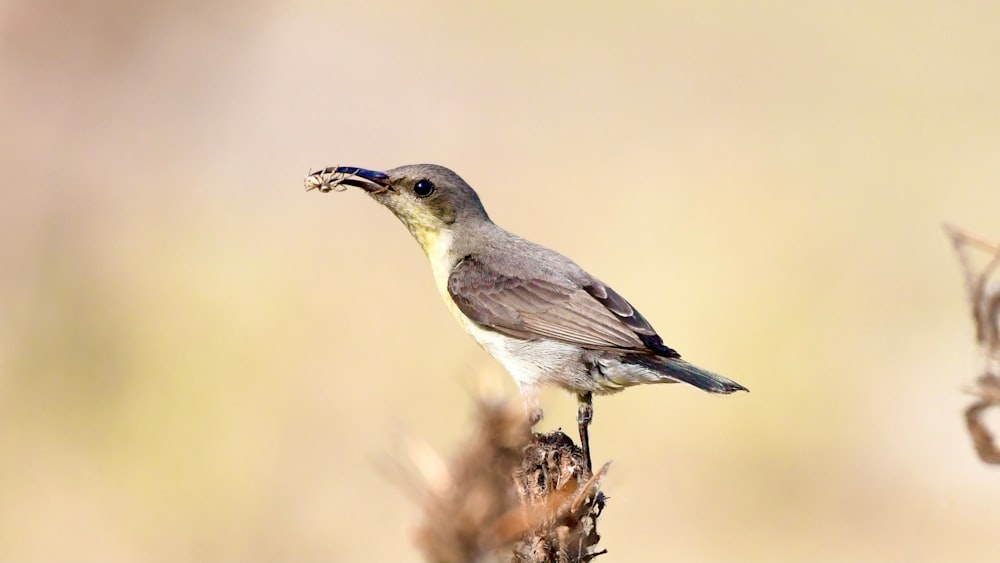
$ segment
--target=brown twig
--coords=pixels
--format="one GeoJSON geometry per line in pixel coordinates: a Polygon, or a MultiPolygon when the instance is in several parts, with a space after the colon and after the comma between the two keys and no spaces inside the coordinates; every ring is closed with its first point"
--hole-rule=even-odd
{"type": "Polygon", "coordinates": [[[981,238],[970,235],[959,229],[945,225],[946,230],[950,236],[963,269],[976,329],[976,338],[985,363],[982,374],[977,380],[974,388],[968,391],[980,398],[965,410],[966,424],[979,457],[986,463],[1000,464],[1000,450],[992,434],[982,420],[983,412],[992,406],[1000,406],[1000,281],[994,277],[1000,267],[1000,245],[988,242],[981,238]],[[977,267],[971,255],[974,250],[985,252],[987,261],[985,266],[977,267]]]}
{"type": "Polygon", "coordinates": [[[417,531],[416,542],[426,560],[436,562],[511,561],[521,563],[565,563],[589,561],[603,552],[598,550],[597,522],[607,498],[598,490],[609,468],[607,464],[594,475],[586,471],[581,451],[568,436],[559,431],[548,434],[532,434],[521,408],[483,400],[479,404],[473,436],[449,462],[417,460],[411,453],[410,465],[433,467],[423,472],[423,520],[417,531]]]}

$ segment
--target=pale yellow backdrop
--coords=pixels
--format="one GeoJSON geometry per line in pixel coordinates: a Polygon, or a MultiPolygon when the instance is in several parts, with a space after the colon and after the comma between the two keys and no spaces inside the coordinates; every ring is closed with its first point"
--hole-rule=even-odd
{"type": "MultiPolygon", "coordinates": [[[[977,461],[962,425],[963,387],[977,367],[961,278],[940,223],[950,221],[997,240],[1000,231],[1000,5],[990,2],[309,2],[96,1],[8,0],[0,4],[0,401],[0,561],[417,561],[410,539],[418,507],[376,470],[403,430],[448,453],[461,441],[478,377],[514,386],[455,324],[439,301],[423,256],[400,224],[360,193],[305,194],[301,180],[310,168],[336,164],[383,168],[422,161],[450,165],[477,187],[496,222],[566,253],[630,298],[684,356],[748,385],[752,393],[720,398],[682,387],[647,387],[597,401],[593,440],[596,460],[614,460],[602,530],[610,561],[1000,561],[1000,472],[977,461]]],[[[554,391],[545,396],[546,428],[574,426],[574,400],[554,391]]]]}

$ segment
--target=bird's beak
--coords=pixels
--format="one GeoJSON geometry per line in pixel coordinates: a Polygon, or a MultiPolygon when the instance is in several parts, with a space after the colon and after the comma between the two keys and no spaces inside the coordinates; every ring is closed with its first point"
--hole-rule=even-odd
{"type": "Polygon", "coordinates": [[[370,193],[380,193],[391,189],[389,185],[389,176],[383,172],[354,167],[338,166],[336,167],[329,167],[309,174],[306,179],[305,184],[307,190],[318,189],[325,192],[334,189],[339,185],[344,184],[361,188],[370,193]]]}

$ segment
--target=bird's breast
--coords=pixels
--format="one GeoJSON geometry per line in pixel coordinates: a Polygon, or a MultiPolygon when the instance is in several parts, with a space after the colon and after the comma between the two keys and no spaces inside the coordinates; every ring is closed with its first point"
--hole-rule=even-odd
{"type": "Polygon", "coordinates": [[[469,326],[470,321],[460,310],[452,298],[448,289],[448,283],[452,268],[457,259],[452,252],[452,245],[453,235],[449,232],[426,232],[422,234],[419,241],[429,260],[437,289],[451,312],[467,331],[471,333],[469,326]]]}

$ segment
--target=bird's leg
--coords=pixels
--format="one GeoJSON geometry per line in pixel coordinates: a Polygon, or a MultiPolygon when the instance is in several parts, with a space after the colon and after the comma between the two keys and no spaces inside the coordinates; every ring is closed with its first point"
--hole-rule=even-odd
{"type": "Polygon", "coordinates": [[[578,394],[578,423],[579,433],[585,464],[585,474],[589,474],[591,470],[592,465],[589,442],[589,426],[593,418],[592,395],[591,391],[586,393],[578,394]]]}

